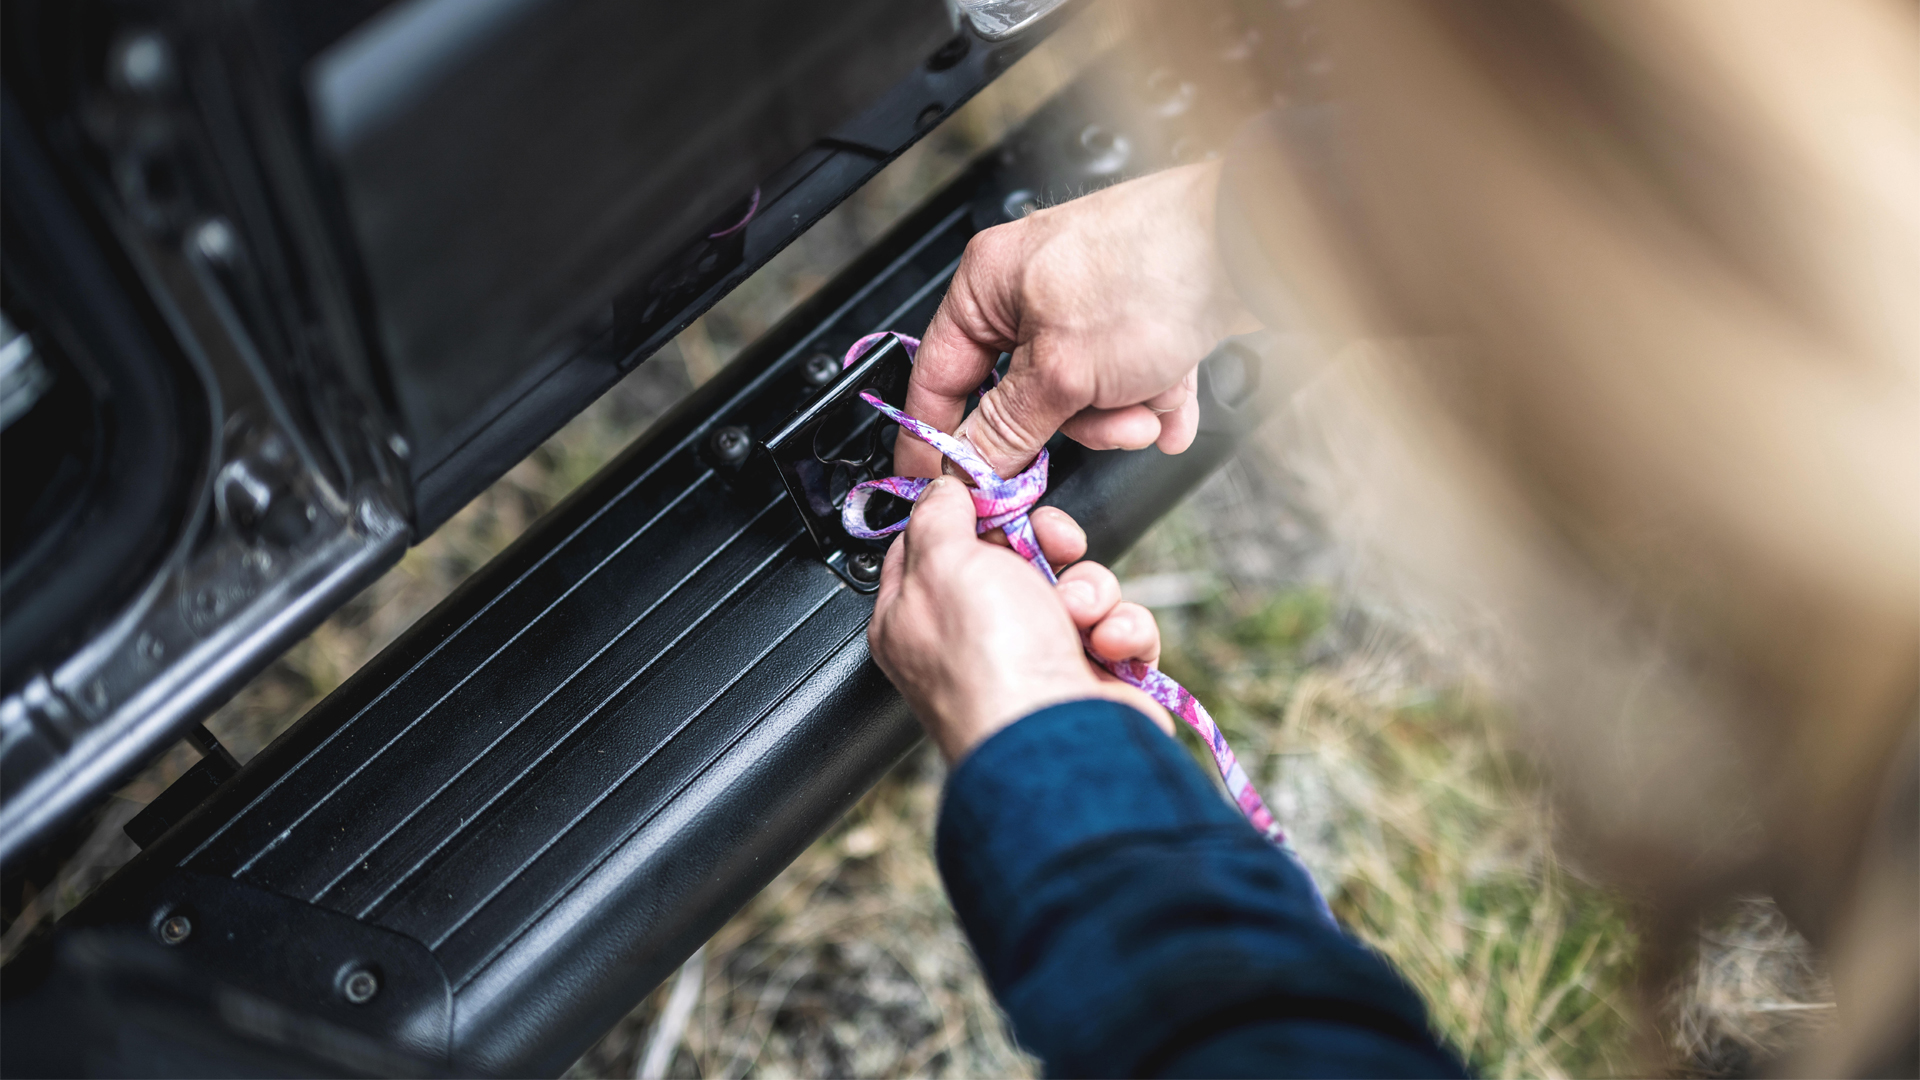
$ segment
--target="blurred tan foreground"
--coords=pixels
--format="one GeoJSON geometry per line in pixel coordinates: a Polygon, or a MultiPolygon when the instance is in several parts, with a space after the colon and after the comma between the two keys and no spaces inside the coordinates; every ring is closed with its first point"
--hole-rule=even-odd
{"type": "MultiPolygon", "coordinates": [[[[1896,787],[1915,767],[1920,325],[1910,307],[1920,288],[1920,35],[1911,5],[1842,4],[1662,5],[1272,5],[1284,18],[1243,32],[1296,34],[1339,62],[1302,65],[1291,105],[1343,104],[1338,206],[1327,205],[1327,143],[1276,146],[1257,164],[1275,198],[1251,206],[1245,236],[1264,239],[1284,320],[1311,361],[1260,441],[1150,535],[1119,572],[1164,621],[1170,670],[1210,704],[1349,927],[1394,958],[1432,1004],[1436,1026],[1492,1075],[1736,1074],[1777,1062],[1822,1074],[1864,1069],[1918,1012],[1911,828],[1896,787]],[[1840,959],[1834,977],[1795,927],[1840,959]]],[[[917,753],[710,942],[675,1011],[664,985],[574,1067],[573,1075],[632,1075],[652,1042],[672,1075],[1013,1075],[1035,1067],[1011,1045],[944,901],[928,850],[941,776],[935,756],[917,753]]],[[[1020,65],[490,490],[233,700],[211,725],[245,760],[1053,90],[1131,20],[1187,64],[1218,42],[1228,5],[1112,5],[1020,65]]],[[[122,792],[64,878],[5,934],[65,910],[132,851],[118,826],[193,760],[183,749],[122,792]]]]}

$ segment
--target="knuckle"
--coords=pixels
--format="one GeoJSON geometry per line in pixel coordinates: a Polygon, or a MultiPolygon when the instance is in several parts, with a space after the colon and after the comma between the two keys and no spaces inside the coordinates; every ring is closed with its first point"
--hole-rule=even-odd
{"type": "Polygon", "coordinates": [[[1092,561],[1086,561],[1075,565],[1083,579],[1103,589],[1110,589],[1117,594],[1119,587],[1117,576],[1112,570],[1103,564],[1092,561]]]}
{"type": "Polygon", "coordinates": [[[1022,228],[1024,222],[1012,222],[995,226],[975,235],[967,244],[956,274],[971,277],[983,274],[996,276],[1023,262],[1021,254],[1026,245],[1026,230],[1022,228]]]}
{"type": "Polygon", "coordinates": [[[1070,355],[1049,343],[1035,347],[1032,361],[1033,375],[1047,395],[1063,407],[1076,410],[1092,402],[1097,388],[1097,375],[1092,365],[1070,355]]]}
{"type": "Polygon", "coordinates": [[[1021,447],[1035,442],[1032,426],[1023,416],[1024,411],[1017,402],[1008,400],[1006,395],[995,392],[984,396],[970,423],[969,434],[978,443],[983,433],[992,445],[999,447],[1021,447]]]}

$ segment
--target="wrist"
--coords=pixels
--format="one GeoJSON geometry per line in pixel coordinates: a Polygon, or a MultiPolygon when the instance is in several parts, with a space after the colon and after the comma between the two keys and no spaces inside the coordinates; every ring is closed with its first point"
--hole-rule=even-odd
{"type": "Polygon", "coordinates": [[[1089,672],[1079,677],[1058,679],[1026,686],[985,688],[988,692],[967,695],[965,699],[934,707],[931,716],[923,715],[924,726],[949,765],[957,765],[982,743],[1003,729],[1046,708],[1072,701],[1112,697],[1089,672]]]}
{"type": "Polygon", "coordinates": [[[1225,167],[1225,160],[1217,159],[1186,167],[1195,170],[1189,189],[1188,218],[1199,232],[1208,255],[1208,274],[1210,285],[1210,312],[1216,324],[1217,336],[1224,337],[1258,331],[1264,324],[1243,300],[1220,246],[1217,215],[1225,167]]]}

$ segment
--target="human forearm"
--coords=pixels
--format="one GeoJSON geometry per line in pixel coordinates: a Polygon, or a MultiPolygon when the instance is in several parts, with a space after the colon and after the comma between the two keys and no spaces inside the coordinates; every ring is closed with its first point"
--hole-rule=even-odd
{"type": "Polygon", "coordinates": [[[1388,1075],[1458,1073],[1458,1064],[1432,1041],[1419,1000],[1385,962],[1327,922],[1303,870],[1249,827],[1217,794],[1176,743],[1138,714],[1111,702],[1080,702],[1043,710],[982,744],[951,778],[938,836],[941,871],[991,983],[1023,1042],[1057,1074],[1129,1075],[1166,1069],[1388,1075]]]}

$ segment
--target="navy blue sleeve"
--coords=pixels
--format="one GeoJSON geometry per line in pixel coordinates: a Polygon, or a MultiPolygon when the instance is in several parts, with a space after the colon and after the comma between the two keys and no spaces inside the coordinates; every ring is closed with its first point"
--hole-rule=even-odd
{"type": "Polygon", "coordinates": [[[1015,1036],[1056,1075],[1357,1076],[1459,1076],[1462,1067],[1430,1034],[1421,1000],[1385,960],[1329,924],[1304,872],[1293,859],[1267,843],[1215,790],[1183,750],[1137,711],[1106,701],[1082,701],[1045,709],[996,733],[964,760],[949,779],[936,842],[940,869],[992,989],[1012,1020],[1015,1036]]]}

